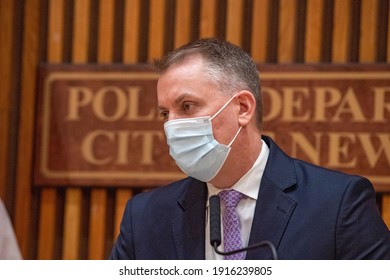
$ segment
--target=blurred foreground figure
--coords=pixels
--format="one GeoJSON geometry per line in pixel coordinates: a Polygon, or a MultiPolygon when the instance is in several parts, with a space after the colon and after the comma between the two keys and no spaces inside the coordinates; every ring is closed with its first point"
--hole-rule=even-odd
{"type": "Polygon", "coordinates": [[[0,260],[21,260],[21,254],[19,248],[18,243],[15,236],[12,224],[9,217],[8,213],[4,205],[2,200],[0,198],[0,260]]]}

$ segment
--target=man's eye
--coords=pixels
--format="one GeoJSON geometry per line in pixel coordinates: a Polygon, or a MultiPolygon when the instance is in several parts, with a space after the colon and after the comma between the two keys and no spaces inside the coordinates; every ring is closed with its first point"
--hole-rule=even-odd
{"type": "Polygon", "coordinates": [[[187,102],[186,102],[182,104],[182,108],[184,112],[189,111],[191,109],[192,105],[191,103],[187,102]]]}
{"type": "Polygon", "coordinates": [[[167,111],[161,111],[160,113],[160,117],[163,121],[167,121],[169,117],[169,112],[167,111]]]}

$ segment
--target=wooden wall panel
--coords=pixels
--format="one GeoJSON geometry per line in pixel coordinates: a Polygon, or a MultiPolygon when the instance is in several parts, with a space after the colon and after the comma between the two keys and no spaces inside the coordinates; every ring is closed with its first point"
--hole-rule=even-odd
{"type": "Polygon", "coordinates": [[[136,63],[139,55],[139,42],[140,22],[141,0],[125,0],[124,19],[124,27],[123,61],[125,63],[136,63]]]}
{"type": "Polygon", "coordinates": [[[251,48],[251,54],[252,58],[260,63],[266,62],[267,48],[267,39],[269,35],[267,27],[267,23],[269,19],[269,0],[254,0],[253,5],[252,21],[251,48]]]}
{"type": "Polygon", "coordinates": [[[166,0],[151,0],[150,5],[150,10],[149,33],[148,56],[148,60],[151,61],[156,58],[158,58],[162,56],[164,52],[164,45],[166,33],[165,25],[166,21],[165,15],[166,9],[166,0]]]}
{"type": "Polygon", "coordinates": [[[35,104],[35,92],[37,68],[39,60],[39,49],[41,9],[41,1],[37,0],[31,0],[23,2],[24,17],[22,22],[23,38],[22,52],[21,79],[21,86],[19,104],[18,140],[17,157],[17,167],[15,177],[15,213],[14,222],[16,235],[24,258],[36,258],[34,251],[37,245],[37,240],[33,238],[35,235],[35,226],[33,222],[38,211],[34,207],[33,201],[35,201],[31,183],[32,173],[33,142],[34,128],[35,104]]]}
{"type": "Polygon", "coordinates": [[[332,46],[332,61],[336,63],[340,63],[347,62],[348,58],[349,32],[350,15],[351,7],[350,9],[351,0],[335,0],[334,3],[333,19],[332,46]]]}
{"type": "Polygon", "coordinates": [[[192,11],[193,4],[193,0],[176,0],[175,23],[175,29],[174,48],[178,47],[190,41],[191,39],[191,24],[194,18],[196,11],[192,11]]]}
{"type": "Polygon", "coordinates": [[[277,36],[278,36],[278,54],[277,58],[279,63],[288,63],[293,62],[296,49],[296,40],[295,42],[296,36],[295,30],[296,26],[296,14],[297,0],[280,0],[279,11],[279,28],[277,36]]]}
{"type": "Polygon", "coordinates": [[[377,46],[377,42],[376,38],[378,26],[377,25],[379,3],[377,2],[380,0],[361,0],[361,22],[360,27],[361,33],[359,37],[359,61],[363,63],[368,62],[374,62],[376,57],[377,46]]]}
{"type": "Polygon", "coordinates": [[[237,45],[242,45],[243,35],[243,26],[245,22],[244,19],[244,0],[229,0],[227,1],[226,36],[226,40],[227,40],[237,45]]]}
{"type": "Polygon", "coordinates": [[[321,59],[321,54],[323,27],[322,23],[323,17],[323,7],[324,5],[323,0],[307,0],[306,23],[305,49],[305,62],[310,63],[319,62],[321,59]]]}
{"type": "MultiPolygon", "coordinates": [[[[86,188],[64,186],[35,188],[31,183],[35,121],[36,81],[38,63],[131,63],[148,62],[195,38],[214,36],[227,39],[249,51],[258,63],[307,63],[390,62],[390,39],[389,0],[170,0],[76,0],[0,0],[1,42],[6,41],[10,44],[0,44],[0,118],[0,196],[5,196],[6,205],[15,206],[10,208],[16,232],[25,259],[106,259],[113,243],[119,232],[120,223],[127,200],[140,192],[149,190],[141,185],[137,188],[90,187],[86,188]],[[17,152],[12,158],[8,152],[12,144],[17,152]],[[20,65],[15,65],[14,61],[20,61],[20,65]],[[20,87],[14,82],[20,80],[20,87]]],[[[390,194],[378,193],[383,217],[390,228],[390,194]]]]}
{"type": "MultiPolygon", "coordinates": [[[[64,237],[62,241],[63,250],[62,251],[62,259],[69,260],[80,259],[79,250],[81,242],[82,204],[82,191],[78,188],[68,188],[65,193],[65,198],[63,234],[64,237]]],[[[90,15],[90,0],[82,0],[74,2],[73,33],[72,56],[72,63],[86,63],[88,59],[89,31],[90,23],[89,25],[90,15]]]]}
{"type": "MultiPolygon", "coordinates": [[[[56,233],[57,217],[55,217],[57,205],[57,188],[44,188],[41,193],[40,213],[39,218],[38,249],[38,259],[54,259],[54,252],[56,233]]],[[[64,13],[64,1],[62,0],[56,1],[52,0],[49,2],[48,19],[48,30],[47,53],[48,63],[58,63],[62,62],[63,48],[63,41],[64,21],[63,17],[64,13]]]]}
{"type": "Polygon", "coordinates": [[[201,4],[200,25],[200,37],[204,38],[217,36],[217,25],[218,23],[216,22],[217,16],[217,11],[218,5],[217,7],[218,0],[201,0],[200,6],[201,4]]]}
{"type": "MultiPolygon", "coordinates": [[[[13,55],[13,46],[12,46],[14,30],[14,7],[15,1],[10,0],[0,2],[0,26],[3,27],[7,26],[10,28],[2,28],[0,31],[0,42],[10,42],[7,44],[0,44],[0,55],[1,59],[0,66],[0,77],[3,77],[0,86],[0,155],[0,162],[8,162],[9,155],[8,151],[10,144],[9,142],[10,138],[5,136],[9,135],[10,127],[10,121],[12,114],[12,73],[13,75],[12,67],[13,63],[12,59],[13,55]]],[[[8,167],[5,163],[0,166],[0,198],[5,202],[7,195],[7,189],[8,167]]]]}

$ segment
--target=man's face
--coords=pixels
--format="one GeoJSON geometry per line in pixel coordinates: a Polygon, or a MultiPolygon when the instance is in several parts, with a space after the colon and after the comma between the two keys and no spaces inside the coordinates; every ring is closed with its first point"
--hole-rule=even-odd
{"type": "MultiPolygon", "coordinates": [[[[160,77],[157,86],[157,95],[159,112],[162,117],[166,121],[183,118],[190,118],[208,116],[213,116],[230,98],[231,96],[223,95],[216,82],[212,81],[210,76],[204,73],[205,66],[199,57],[195,57],[172,67],[160,77]]],[[[228,144],[233,138],[239,127],[237,116],[239,110],[239,106],[233,99],[229,104],[212,122],[214,135],[217,141],[223,144],[228,144]]]]}

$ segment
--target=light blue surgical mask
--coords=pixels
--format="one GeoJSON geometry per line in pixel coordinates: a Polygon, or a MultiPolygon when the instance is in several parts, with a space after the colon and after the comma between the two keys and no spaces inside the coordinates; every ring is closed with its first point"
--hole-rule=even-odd
{"type": "Polygon", "coordinates": [[[212,125],[211,121],[231,102],[236,95],[232,96],[221,109],[211,117],[210,116],[191,118],[182,118],[169,121],[164,124],[164,128],[170,150],[170,154],[182,171],[188,175],[204,182],[210,181],[218,174],[229,154],[233,143],[241,130],[241,125],[236,134],[228,145],[221,144],[216,141],[213,134],[212,125]]]}

